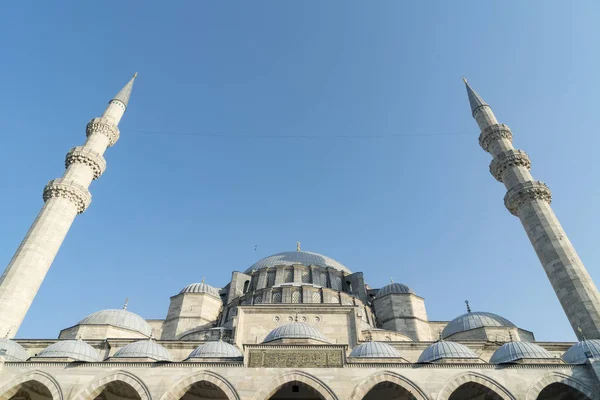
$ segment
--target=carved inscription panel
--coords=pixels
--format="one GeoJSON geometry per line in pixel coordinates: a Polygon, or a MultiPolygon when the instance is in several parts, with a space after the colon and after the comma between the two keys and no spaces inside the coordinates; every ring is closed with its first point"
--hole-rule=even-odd
{"type": "Polygon", "coordinates": [[[342,350],[293,349],[286,350],[284,349],[251,349],[249,353],[249,367],[254,368],[288,368],[292,367],[296,368],[337,368],[343,366],[342,350]]]}

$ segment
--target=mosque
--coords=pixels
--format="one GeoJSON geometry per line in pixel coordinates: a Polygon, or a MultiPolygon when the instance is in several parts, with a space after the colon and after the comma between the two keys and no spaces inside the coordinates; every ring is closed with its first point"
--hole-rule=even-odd
{"type": "Polygon", "coordinates": [[[9,332],[0,342],[0,400],[284,400],[376,400],[539,400],[600,399],[600,294],[550,206],[551,195],[547,185],[532,178],[528,154],[513,147],[511,129],[497,121],[490,106],[465,82],[472,114],[481,130],[479,143],[492,157],[490,173],[506,186],[505,204],[509,212],[519,218],[580,342],[537,342],[533,333],[492,312],[471,310],[446,321],[429,321],[424,298],[403,283],[393,282],[379,289],[369,286],[359,266],[348,266],[328,256],[300,249],[275,254],[232,272],[230,280],[214,285],[204,282],[190,284],[174,292],[164,319],[145,319],[125,308],[96,311],[60,331],[57,339],[13,339],[76,216],[86,210],[91,203],[90,183],[101,176],[107,166],[103,153],[119,139],[119,123],[128,106],[135,75],[109,103],[102,116],[88,122],[85,145],[72,148],[66,156],[64,177],[49,181],[43,192],[44,205],[0,279],[0,333],[9,332]]]}

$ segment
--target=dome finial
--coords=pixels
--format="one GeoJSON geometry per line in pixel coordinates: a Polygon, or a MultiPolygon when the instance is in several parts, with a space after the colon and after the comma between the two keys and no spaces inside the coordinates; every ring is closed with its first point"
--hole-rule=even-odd
{"type": "Polygon", "coordinates": [[[508,334],[509,332],[509,341],[512,342],[514,341],[512,334],[513,333],[509,331],[508,334]]]}
{"type": "Polygon", "coordinates": [[[394,283],[393,277],[390,277],[390,283],[394,283]]]}
{"type": "Polygon", "coordinates": [[[582,332],[581,326],[580,328],[578,325],[577,329],[581,336],[583,342],[584,341],[586,340],[585,336],[582,332]]]}
{"type": "Polygon", "coordinates": [[[154,341],[156,340],[154,334],[154,330],[151,330],[149,339],[150,341],[154,341]]]}
{"type": "Polygon", "coordinates": [[[471,309],[469,303],[468,299],[467,301],[466,299],[465,302],[468,314],[469,313],[471,313],[471,309]]]}
{"type": "Polygon", "coordinates": [[[126,298],[125,302],[123,306],[123,310],[127,310],[127,307],[129,299],[130,298],[126,298]]]}
{"type": "Polygon", "coordinates": [[[301,242],[297,241],[296,244],[297,248],[296,246],[296,251],[299,252],[301,251],[301,246],[300,248],[301,242]]]}
{"type": "Polygon", "coordinates": [[[439,332],[439,337],[438,341],[441,341],[439,342],[443,341],[442,331],[439,332]]]}
{"type": "Polygon", "coordinates": [[[203,277],[201,283],[204,284],[205,282],[205,277],[203,277]]]}

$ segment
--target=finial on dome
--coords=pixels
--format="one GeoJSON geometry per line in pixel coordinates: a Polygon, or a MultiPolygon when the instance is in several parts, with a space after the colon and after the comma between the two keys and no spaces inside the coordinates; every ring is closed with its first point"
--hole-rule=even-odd
{"type": "Polygon", "coordinates": [[[126,298],[125,302],[123,306],[123,310],[127,310],[127,307],[129,299],[130,298],[126,298]]]}
{"type": "Polygon", "coordinates": [[[586,340],[585,336],[582,331],[581,327],[578,326],[577,329],[581,336],[583,342],[584,341],[586,340]]]}
{"type": "Polygon", "coordinates": [[[471,313],[471,309],[469,303],[468,299],[467,301],[466,299],[465,302],[468,314],[469,313],[471,313]]]}
{"type": "Polygon", "coordinates": [[[390,283],[394,283],[393,277],[390,277],[390,283]]]}
{"type": "Polygon", "coordinates": [[[205,282],[205,277],[203,277],[201,283],[204,284],[205,282]]]}
{"type": "Polygon", "coordinates": [[[302,251],[301,250],[301,246],[300,248],[301,242],[297,241],[299,242],[296,242],[297,247],[296,250],[298,252],[302,251]]]}
{"type": "Polygon", "coordinates": [[[515,341],[513,339],[512,332],[509,331],[508,334],[509,332],[509,338],[510,342],[511,342],[515,341]]]}
{"type": "Polygon", "coordinates": [[[150,335],[149,340],[154,341],[156,340],[154,334],[154,330],[152,329],[150,333],[150,335]]]}
{"type": "Polygon", "coordinates": [[[219,332],[219,340],[222,341],[223,339],[224,329],[220,329],[219,332]]]}
{"type": "Polygon", "coordinates": [[[369,330],[366,335],[365,337],[365,341],[370,342],[372,341],[372,332],[373,331],[369,330]]]}
{"type": "Polygon", "coordinates": [[[439,331],[439,336],[438,334],[439,338],[438,341],[443,341],[442,332],[443,331],[439,331]]]}

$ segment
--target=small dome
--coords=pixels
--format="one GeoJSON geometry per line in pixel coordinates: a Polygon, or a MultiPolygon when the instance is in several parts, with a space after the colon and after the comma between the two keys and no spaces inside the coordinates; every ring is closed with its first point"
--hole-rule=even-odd
{"type": "Polygon", "coordinates": [[[248,268],[245,272],[245,274],[249,274],[254,270],[258,270],[266,268],[274,267],[278,265],[285,265],[290,266],[296,264],[301,264],[306,266],[315,265],[326,267],[331,267],[349,274],[353,273],[349,269],[339,262],[329,257],[316,253],[301,251],[295,251],[291,252],[283,252],[266,257],[260,260],[248,268]]]}
{"type": "Polygon", "coordinates": [[[70,358],[79,361],[83,361],[96,362],[100,360],[98,352],[92,346],[81,340],[66,340],[62,341],[59,341],[49,346],[38,354],[37,357],[44,358],[70,358]]]}
{"type": "Polygon", "coordinates": [[[117,351],[113,356],[116,358],[149,358],[158,361],[173,361],[168,351],[164,347],[152,340],[141,340],[127,345],[117,351]]]}
{"type": "Polygon", "coordinates": [[[577,343],[567,350],[562,357],[565,362],[569,364],[585,364],[588,359],[600,359],[600,340],[594,339],[592,340],[584,340],[577,343]]]}
{"type": "Polygon", "coordinates": [[[379,290],[376,294],[376,298],[382,297],[388,294],[414,294],[414,291],[407,286],[403,284],[399,283],[390,283],[379,290]]]}
{"type": "Polygon", "coordinates": [[[531,342],[508,342],[503,345],[494,352],[489,362],[494,364],[509,363],[524,359],[555,359],[555,357],[545,349],[531,342]]]}
{"type": "Polygon", "coordinates": [[[29,358],[29,354],[21,345],[14,341],[6,338],[0,338],[0,359],[7,361],[12,361],[16,362],[21,361],[25,361],[29,358]]]}
{"type": "Polygon", "coordinates": [[[149,337],[151,334],[152,330],[148,323],[140,316],[125,310],[109,309],[96,312],[86,317],[79,322],[78,325],[110,325],[138,332],[149,337]]]}
{"type": "Polygon", "coordinates": [[[327,343],[329,342],[318,329],[308,324],[300,322],[291,322],[276,328],[269,333],[264,340],[263,343],[265,343],[280,339],[311,339],[327,343]]]}
{"type": "Polygon", "coordinates": [[[237,358],[244,357],[240,350],[236,347],[228,343],[218,340],[220,341],[214,341],[208,342],[199,346],[190,354],[188,358],[237,358]]]}
{"type": "Polygon", "coordinates": [[[220,298],[219,291],[220,289],[211,286],[203,282],[201,283],[193,283],[187,286],[180,291],[180,293],[204,293],[209,294],[218,298],[220,298]]]}
{"type": "Polygon", "coordinates": [[[400,353],[393,347],[385,343],[381,342],[376,342],[372,341],[370,342],[366,342],[354,348],[350,353],[350,357],[375,358],[396,358],[401,357],[400,353]]]}
{"type": "Polygon", "coordinates": [[[487,312],[469,312],[459,316],[448,323],[442,332],[442,337],[445,338],[457,333],[462,332],[481,327],[506,327],[515,328],[516,326],[508,320],[498,315],[487,312]]]}
{"type": "Polygon", "coordinates": [[[478,358],[476,354],[468,347],[459,343],[448,341],[439,341],[434,343],[424,350],[417,362],[420,363],[426,363],[435,361],[446,358],[478,358]]]}

